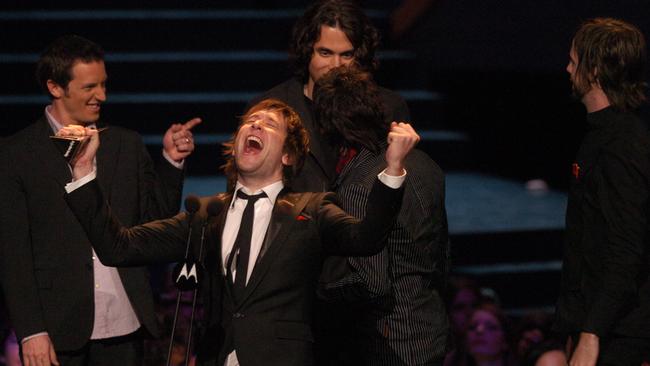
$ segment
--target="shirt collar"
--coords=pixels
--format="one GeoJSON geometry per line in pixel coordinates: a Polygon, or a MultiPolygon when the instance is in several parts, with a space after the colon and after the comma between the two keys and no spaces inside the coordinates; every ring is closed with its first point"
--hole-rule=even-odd
{"type": "MultiPolygon", "coordinates": [[[[45,115],[48,122],[54,133],[55,135],[62,127],[63,129],[63,124],[58,121],[51,113],[52,105],[49,105],[45,107],[45,115]]],[[[96,127],[95,123],[85,126],[88,127],[96,127]]]]}
{"type": "Polygon", "coordinates": [[[284,187],[283,180],[278,181],[266,186],[259,190],[253,192],[243,185],[238,181],[235,187],[233,194],[233,198],[231,208],[235,205],[234,204],[237,199],[236,195],[237,191],[241,189],[245,193],[251,195],[258,194],[262,192],[266,193],[268,199],[272,205],[275,203],[277,197],[284,187]]]}
{"type": "Polygon", "coordinates": [[[615,125],[617,118],[617,111],[610,106],[603,109],[594,112],[588,113],[586,118],[588,125],[590,129],[596,129],[609,127],[611,125],[615,125]]]}
{"type": "Polygon", "coordinates": [[[55,117],[51,114],[51,111],[52,105],[49,105],[45,107],[45,115],[48,122],[55,134],[63,127],[63,125],[57,121],[55,117]]]}

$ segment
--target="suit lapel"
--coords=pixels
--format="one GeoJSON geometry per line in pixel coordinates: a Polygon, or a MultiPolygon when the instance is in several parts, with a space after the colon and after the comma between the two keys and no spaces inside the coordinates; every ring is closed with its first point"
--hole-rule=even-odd
{"type": "Polygon", "coordinates": [[[280,251],[286,241],[297,216],[302,212],[308,200],[309,194],[293,195],[287,195],[281,193],[278,197],[274,206],[271,219],[260,254],[251,275],[239,306],[241,306],[254,291],[268,271],[273,261],[280,251]]]}
{"type": "Polygon", "coordinates": [[[332,191],[337,191],[337,190],[345,180],[346,178],[350,176],[360,168],[362,163],[368,161],[370,158],[371,160],[372,152],[362,147],[359,152],[345,165],[341,172],[337,177],[332,187],[332,191]]]}
{"type": "Polygon", "coordinates": [[[36,158],[40,160],[48,173],[63,187],[71,181],[72,177],[69,165],[61,153],[50,138],[54,134],[46,118],[44,117],[38,121],[33,138],[26,142],[25,148],[31,151],[36,158]]]}
{"type": "Polygon", "coordinates": [[[223,268],[224,259],[222,253],[222,244],[223,232],[227,215],[231,205],[233,197],[232,193],[228,193],[224,195],[223,200],[225,204],[224,208],[219,215],[216,220],[213,234],[215,239],[215,243],[218,243],[216,250],[217,252],[217,270],[225,282],[224,286],[227,297],[232,300],[232,285],[229,278],[227,278],[227,273],[224,272],[223,268]]]}
{"type": "Polygon", "coordinates": [[[97,178],[106,195],[106,199],[110,201],[111,195],[111,187],[113,179],[115,175],[115,170],[119,163],[117,158],[121,143],[121,140],[118,135],[109,129],[101,133],[100,138],[100,146],[97,152],[97,178]]]}

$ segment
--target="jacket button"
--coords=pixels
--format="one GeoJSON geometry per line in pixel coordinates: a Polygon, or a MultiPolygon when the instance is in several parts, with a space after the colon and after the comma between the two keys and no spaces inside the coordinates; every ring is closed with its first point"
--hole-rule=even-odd
{"type": "Polygon", "coordinates": [[[233,318],[240,319],[238,318],[243,318],[245,317],[244,314],[238,312],[233,314],[233,318]]]}

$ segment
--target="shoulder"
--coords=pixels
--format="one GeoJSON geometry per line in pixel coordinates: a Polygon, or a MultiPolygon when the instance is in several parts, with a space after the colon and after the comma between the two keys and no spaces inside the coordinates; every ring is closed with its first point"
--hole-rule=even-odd
{"type": "Polygon", "coordinates": [[[4,142],[6,146],[11,146],[19,144],[23,144],[25,141],[29,141],[33,139],[37,135],[42,133],[47,128],[48,128],[46,120],[45,121],[44,117],[34,122],[29,124],[20,130],[16,132],[12,135],[6,137],[4,142]]]}
{"type": "Polygon", "coordinates": [[[603,153],[607,156],[615,156],[619,155],[623,157],[630,158],[638,157],[645,160],[650,158],[650,131],[646,122],[642,120],[637,116],[633,114],[626,114],[622,118],[618,127],[613,134],[611,140],[604,146],[603,153]]]}
{"type": "Polygon", "coordinates": [[[403,97],[397,92],[384,87],[379,86],[378,91],[380,96],[383,100],[390,101],[396,103],[405,103],[405,101],[403,97]]]}
{"type": "MultiPolygon", "coordinates": [[[[12,135],[6,137],[0,147],[0,154],[4,155],[9,154],[16,156],[26,156],[26,154],[31,154],[31,150],[26,148],[26,146],[32,146],[35,144],[41,144],[48,135],[52,135],[51,129],[48,132],[49,126],[44,118],[42,118],[37,121],[26,126],[12,135]]],[[[3,159],[7,159],[5,156],[3,159]]]]}
{"type": "Polygon", "coordinates": [[[249,107],[258,102],[264,99],[273,98],[281,100],[287,102],[293,96],[297,95],[302,94],[302,85],[299,80],[294,78],[291,78],[279,84],[260,95],[252,99],[250,103],[249,102],[249,107]]]}
{"type": "Polygon", "coordinates": [[[418,149],[413,149],[407,157],[405,162],[408,175],[411,175],[436,181],[444,181],[444,173],[437,163],[426,153],[418,149]]]}
{"type": "Polygon", "coordinates": [[[428,205],[444,199],[445,191],[445,176],[441,168],[425,153],[419,150],[414,149],[407,158],[405,163],[407,172],[405,187],[405,201],[416,200],[421,205],[428,205]]]}
{"type": "Polygon", "coordinates": [[[298,206],[300,211],[304,210],[314,212],[324,205],[333,203],[336,204],[336,195],[332,192],[290,192],[282,195],[277,198],[289,203],[293,206],[298,206]]]}
{"type": "Polygon", "coordinates": [[[401,121],[406,121],[410,120],[410,112],[407,104],[404,98],[400,94],[396,92],[379,86],[378,90],[380,98],[384,107],[384,112],[388,121],[398,120],[401,121]]]}

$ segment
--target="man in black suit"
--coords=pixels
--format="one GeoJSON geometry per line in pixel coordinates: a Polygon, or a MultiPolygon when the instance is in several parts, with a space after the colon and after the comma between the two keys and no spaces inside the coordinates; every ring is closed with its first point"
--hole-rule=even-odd
{"type": "MultiPolygon", "coordinates": [[[[37,79],[52,101],[42,118],[6,140],[0,156],[0,210],[1,278],[11,322],[21,344],[24,365],[142,365],[143,335],[158,333],[153,310],[152,296],[145,268],[114,269],[105,267],[96,259],[87,237],[63,199],[61,189],[71,178],[70,167],[50,137],[60,129],[73,125],[96,126],[99,122],[101,105],[106,99],[106,75],[102,49],[93,42],[77,36],[64,36],[51,43],[40,58],[37,67],[37,79]]],[[[98,180],[105,197],[110,200],[116,216],[127,225],[131,225],[173,215],[178,212],[182,187],[182,162],[194,148],[190,128],[200,121],[196,119],[183,125],[175,124],[166,133],[163,141],[165,158],[155,168],[140,138],[135,132],[112,126],[103,133],[103,144],[94,161],[98,172],[98,180]]]]}
{"type": "MultiPolygon", "coordinates": [[[[330,364],[371,365],[441,365],[445,354],[449,329],[446,310],[441,295],[446,277],[448,248],[447,222],[444,200],[444,174],[434,161],[417,149],[411,152],[405,161],[405,168],[408,173],[404,186],[405,191],[402,206],[396,222],[389,235],[387,247],[375,256],[359,258],[335,258],[347,263],[349,270],[336,281],[320,285],[320,295],[338,306],[346,319],[351,319],[340,333],[352,335],[344,342],[338,342],[336,349],[342,356],[330,364]]],[[[316,126],[329,141],[335,142],[352,157],[338,175],[334,188],[343,209],[355,217],[362,218],[366,216],[365,208],[372,182],[385,163],[384,156],[386,145],[382,137],[390,127],[384,121],[378,89],[369,74],[352,67],[339,67],[332,70],[318,80],[314,92],[316,126]]],[[[341,338],[338,333],[328,335],[334,343],[341,338]]]]}
{"type": "MultiPolygon", "coordinates": [[[[379,44],[379,34],[357,2],[350,0],[320,0],[311,5],[295,24],[290,45],[290,55],[293,60],[294,77],[274,87],[252,101],[250,105],[268,97],[282,100],[298,112],[310,137],[310,150],[301,173],[292,181],[292,189],[297,192],[312,192],[329,191],[336,176],[337,163],[341,157],[339,151],[323,137],[314,125],[312,95],[315,82],[334,67],[353,64],[370,72],[377,68],[376,50],[379,44]]],[[[401,96],[394,92],[380,87],[379,92],[386,121],[410,121],[410,115],[406,103],[401,96]]]]}
{"type": "Polygon", "coordinates": [[[555,329],[569,336],[567,347],[570,357],[569,365],[638,365],[650,359],[650,221],[650,133],[646,124],[635,113],[645,100],[646,43],[642,34],[635,26],[619,20],[608,18],[598,18],[584,22],[573,38],[567,68],[575,94],[587,109],[587,131],[572,168],[572,176],[566,215],[566,238],[560,297],[557,303],[555,329]]]}
{"type": "MultiPolygon", "coordinates": [[[[207,255],[209,293],[206,300],[207,323],[212,325],[211,336],[203,338],[198,357],[201,363],[220,365],[293,365],[300,366],[313,364],[312,307],[322,258],[327,255],[369,255],[380,251],[400,205],[404,175],[403,164],[405,157],[419,139],[409,124],[402,123],[393,127],[388,135],[389,144],[386,153],[386,168],[375,181],[368,202],[368,214],[362,223],[349,216],[333,203],[332,193],[292,193],[285,188],[303,163],[308,147],[308,138],[297,114],[282,101],[265,100],[252,107],[243,118],[237,133],[228,145],[226,172],[234,182],[234,191],[216,197],[223,207],[217,217],[208,221],[208,247],[213,253],[207,255]]],[[[96,131],[86,130],[92,137],[85,154],[75,163],[74,178],[80,180],[68,186],[68,202],[91,239],[101,259],[110,265],[129,265],[153,261],[181,260],[185,252],[185,239],[192,223],[185,212],[171,219],[158,221],[129,229],[123,228],[110,213],[93,178],[92,156],[99,139],[96,131]]],[[[204,214],[198,214],[197,225],[206,219],[204,214]]]]}

